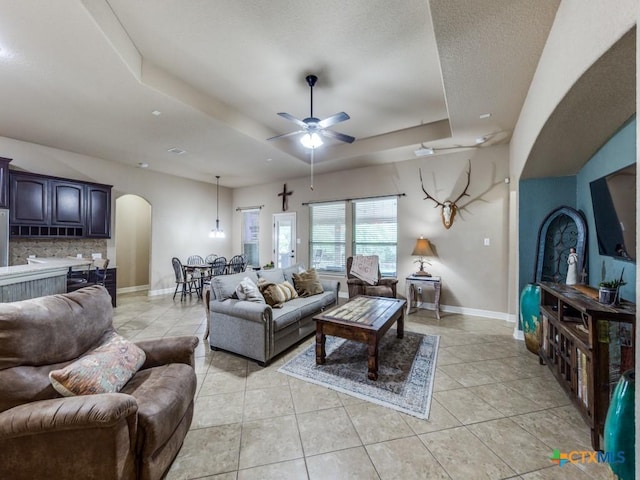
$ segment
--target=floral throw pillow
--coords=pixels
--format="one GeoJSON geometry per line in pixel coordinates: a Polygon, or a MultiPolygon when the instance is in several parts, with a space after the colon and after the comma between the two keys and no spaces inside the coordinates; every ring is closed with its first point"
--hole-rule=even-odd
{"type": "Polygon", "coordinates": [[[101,345],[62,369],[54,370],[49,373],[49,378],[54,389],[64,396],[87,395],[93,394],[118,392],[137,371],[142,365],[146,358],[144,351],[115,332],[113,332],[101,345]]]}

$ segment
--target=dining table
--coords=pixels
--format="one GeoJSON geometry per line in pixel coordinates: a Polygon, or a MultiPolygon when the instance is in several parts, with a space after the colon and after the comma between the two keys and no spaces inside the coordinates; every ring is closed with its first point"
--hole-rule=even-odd
{"type": "Polygon", "coordinates": [[[183,273],[185,278],[188,278],[189,273],[193,277],[197,273],[197,278],[199,278],[199,286],[198,295],[201,299],[205,280],[210,278],[211,264],[207,263],[201,263],[199,264],[183,264],[183,273]]]}

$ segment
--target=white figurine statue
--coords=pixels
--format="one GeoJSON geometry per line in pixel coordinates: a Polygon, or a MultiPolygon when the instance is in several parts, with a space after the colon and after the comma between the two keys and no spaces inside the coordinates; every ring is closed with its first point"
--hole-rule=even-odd
{"type": "Polygon", "coordinates": [[[575,248],[571,247],[569,255],[567,260],[568,266],[566,278],[566,285],[574,285],[578,283],[577,275],[577,271],[578,257],[575,248]]]}

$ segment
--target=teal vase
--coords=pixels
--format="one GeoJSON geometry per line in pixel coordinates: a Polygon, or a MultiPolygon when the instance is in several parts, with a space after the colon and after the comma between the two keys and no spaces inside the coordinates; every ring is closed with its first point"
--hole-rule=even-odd
{"type": "Polygon", "coordinates": [[[521,324],[525,339],[525,344],[528,350],[537,355],[539,350],[540,340],[540,286],[530,283],[525,286],[520,297],[520,316],[521,324]]]}
{"type": "Polygon", "coordinates": [[[635,431],[634,410],[635,370],[629,370],[622,375],[616,386],[608,408],[604,429],[604,448],[611,470],[622,480],[635,480],[635,431]]]}

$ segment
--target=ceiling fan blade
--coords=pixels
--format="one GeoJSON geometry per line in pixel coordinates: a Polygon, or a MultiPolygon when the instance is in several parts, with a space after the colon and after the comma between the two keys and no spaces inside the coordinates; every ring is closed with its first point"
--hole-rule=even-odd
{"type": "Polygon", "coordinates": [[[342,133],[336,132],[332,130],[327,129],[323,129],[319,131],[321,135],[348,143],[352,143],[355,141],[355,137],[350,136],[342,133]]]}
{"type": "Polygon", "coordinates": [[[279,112],[278,115],[297,124],[297,125],[306,129],[308,126],[307,124],[293,116],[289,114],[284,112],[279,112]]]}
{"type": "Polygon", "coordinates": [[[292,132],[291,132],[284,134],[274,136],[267,139],[267,141],[273,140],[276,139],[283,138],[299,134],[304,132],[307,130],[300,130],[292,132]]]}
{"type": "Polygon", "coordinates": [[[326,128],[336,124],[350,119],[350,117],[347,113],[343,112],[338,113],[333,115],[322,120],[318,124],[320,128],[326,128]]]}

